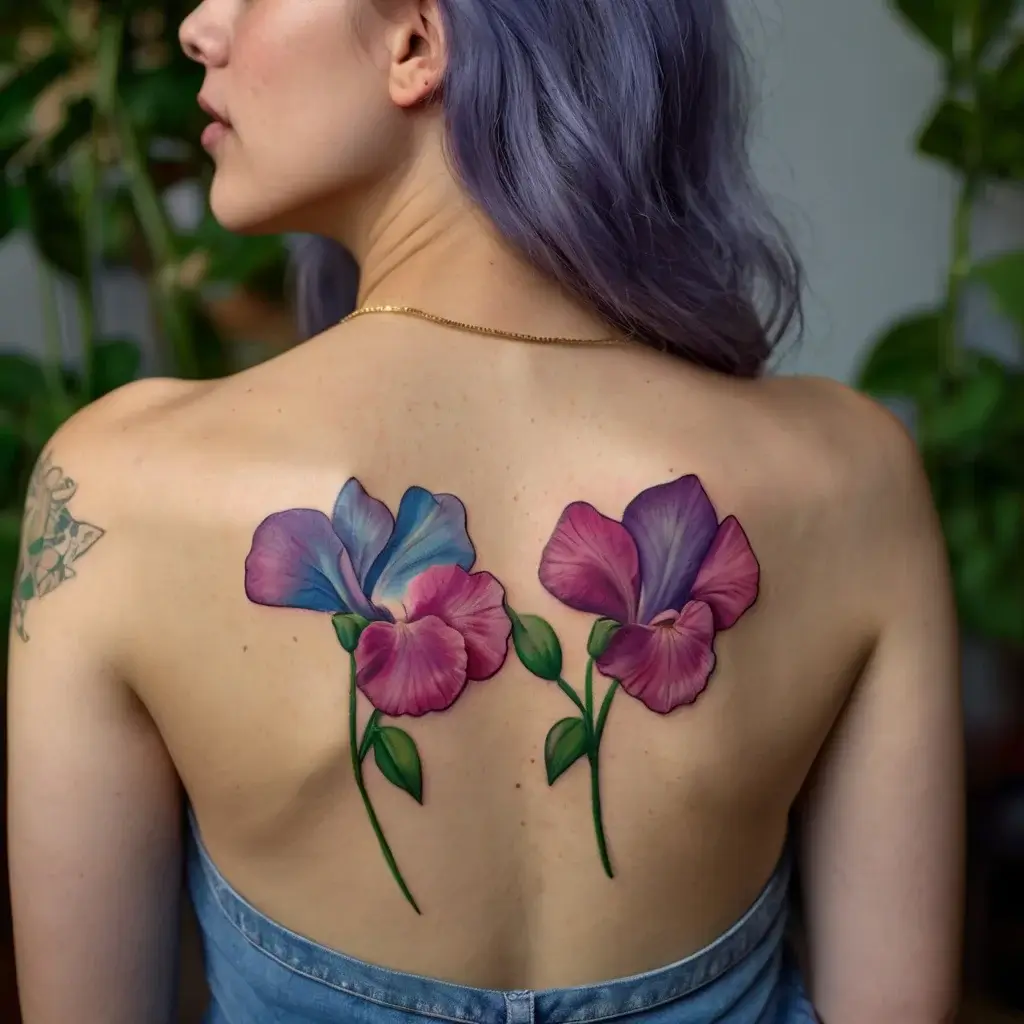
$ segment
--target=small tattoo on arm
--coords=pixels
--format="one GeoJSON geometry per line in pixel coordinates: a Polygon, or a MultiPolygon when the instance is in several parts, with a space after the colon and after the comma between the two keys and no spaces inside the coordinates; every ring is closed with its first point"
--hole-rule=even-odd
{"type": "Polygon", "coordinates": [[[104,535],[104,531],[95,525],[76,520],[68,506],[77,488],[76,482],[66,475],[62,469],[53,465],[49,453],[43,453],[33,472],[26,501],[12,607],[12,620],[15,631],[24,642],[30,640],[25,624],[27,606],[31,600],[42,598],[76,575],[73,564],[104,535]]]}

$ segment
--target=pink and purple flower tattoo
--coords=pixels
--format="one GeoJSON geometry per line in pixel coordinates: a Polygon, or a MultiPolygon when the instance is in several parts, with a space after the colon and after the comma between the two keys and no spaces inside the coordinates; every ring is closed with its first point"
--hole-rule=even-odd
{"type": "Polygon", "coordinates": [[[565,508],[540,558],[539,577],[544,588],[564,605],[597,617],[589,637],[583,695],[562,677],[562,645],[545,619],[512,611],[500,582],[488,572],[471,572],[477,557],[468,533],[465,507],[458,498],[412,486],[402,497],[396,517],[353,477],[341,490],[331,516],[306,508],[272,514],[257,527],[245,565],[245,594],[257,604],[330,613],[337,639],[349,660],[350,744],[354,777],[385,860],[407,901],[420,913],[386,839],[365,784],[364,763],[370,752],[385,779],[423,803],[423,770],[415,740],[404,730],[384,723],[383,718],[417,717],[451,708],[471,683],[491,679],[506,661],[510,637],[520,662],[535,676],[559,685],[578,713],[554,723],[544,745],[549,785],[583,757],[590,765],[593,817],[600,858],[607,876],[613,877],[601,813],[599,765],[600,746],[613,698],[620,688],[662,716],[698,699],[715,668],[714,635],[733,626],[757,598],[760,567],[735,516],[721,521],[698,479],[691,475],[641,492],[616,522],[582,501],[565,508]],[[595,709],[594,667],[610,682],[599,709],[595,709]],[[361,690],[373,709],[360,736],[357,696],[361,690]]]}

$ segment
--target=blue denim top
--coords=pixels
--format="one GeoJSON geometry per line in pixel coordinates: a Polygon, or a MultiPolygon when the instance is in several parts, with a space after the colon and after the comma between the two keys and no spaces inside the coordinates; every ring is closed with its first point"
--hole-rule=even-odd
{"type": "Polygon", "coordinates": [[[190,816],[189,885],[203,940],[211,1003],[204,1024],[425,1024],[431,1020],[480,1024],[582,1024],[609,1020],[630,1024],[813,1024],[817,1021],[784,943],[791,861],[785,854],[771,879],[749,911],[717,941],[681,961],[655,971],[591,986],[541,991],[501,991],[472,988],[416,976],[365,963],[301,937],[264,916],[230,886],[205,851],[194,817],[190,816]]]}

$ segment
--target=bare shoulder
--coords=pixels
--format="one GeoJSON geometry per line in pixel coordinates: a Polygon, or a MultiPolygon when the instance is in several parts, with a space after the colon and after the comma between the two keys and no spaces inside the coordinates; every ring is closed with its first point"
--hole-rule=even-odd
{"type": "Polygon", "coordinates": [[[865,395],[837,381],[811,377],[777,377],[761,382],[756,416],[761,420],[759,428],[784,441],[779,448],[781,458],[822,476],[839,489],[838,498],[857,499],[855,508],[863,510],[862,501],[890,506],[927,496],[927,486],[916,442],[898,416],[865,395]]]}
{"type": "Polygon", "coordinates": [[[109,539],[117,534],[116,524],[132,519],[125,482],[130,479],[132,461],[138,456],[130,441],[130,426],[134,418],[156,415],[167,403],[179,402],[194,394],[197,385],[177,381],[149,380],[126,386],[79,411],[58,429],[42,451],[31,476],[25,500],[12,605],[12,629],[23,640],[28,640],[32,630],[53,620],[53,613],[38,609],[60,609],[77,619],[96,611],[97,586],[108,596],[111,565],[118,562],[105,553],[118,551],[121,545],[109,539]],[[82,575],[87,581],[73,589],[65,586],[82,575]],[[83,574],[81,561],[88,556],[92,567],[83,574]]]}

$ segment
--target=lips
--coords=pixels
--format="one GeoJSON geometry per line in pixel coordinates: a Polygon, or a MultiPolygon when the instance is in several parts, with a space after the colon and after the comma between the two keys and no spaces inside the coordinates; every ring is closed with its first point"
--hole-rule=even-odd
{"type": "Polygon", "coordinates": [[[206,98],[200,95],[197,100],[200,108],[212,118],[212,123],[207,126],[203,132],[200,140],[203,147],[209,150],[215,147],[231,130],[231,124],[228,118],[206,98]]]}

